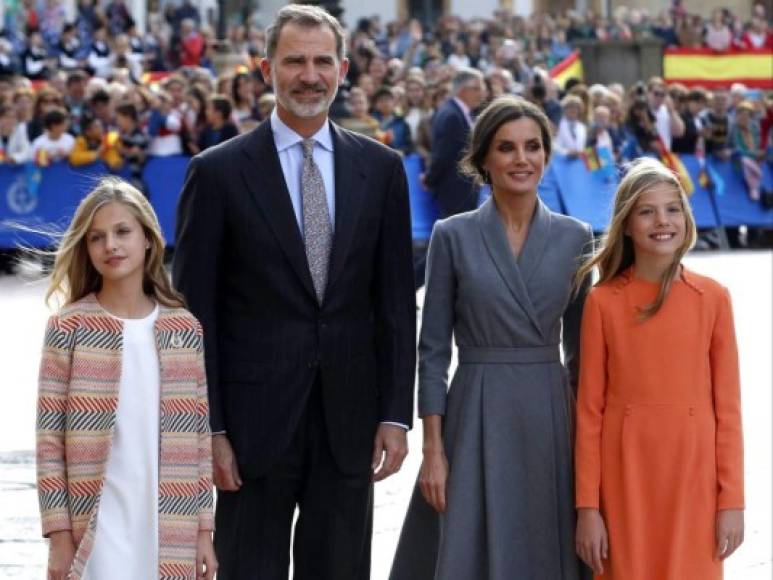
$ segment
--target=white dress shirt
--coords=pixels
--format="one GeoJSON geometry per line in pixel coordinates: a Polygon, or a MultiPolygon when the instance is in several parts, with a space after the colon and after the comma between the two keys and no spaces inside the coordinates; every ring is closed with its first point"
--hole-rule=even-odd
{"type": "MultiPolygon", "coordinates": [[[[281,121],[275,108],[270,117],[271,127],[281,166],[292,204],[299,230],[304,235],[301,181],[303,165],[303,151],[301,143],[305,139],[281,121]]],[[[326,197],[331,223],[335,229],[335,180],[333,143],[329,123],[325,122],[318,132],[311,137],[316,142],[312,154],[314,160],[320,171],[324,184],[326,197]]]]}

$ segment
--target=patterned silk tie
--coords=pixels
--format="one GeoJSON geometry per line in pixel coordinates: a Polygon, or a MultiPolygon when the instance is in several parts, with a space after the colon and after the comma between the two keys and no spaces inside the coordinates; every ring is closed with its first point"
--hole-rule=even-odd
{"type": "Polygon", "coordinates": [[[327,280],[329,261],[331,251],[333,234],[331,219],[328,208],[324,184],[321,173],[313,158],[313,149],[316,142],[312,139],[304,139],[302,145],[304,158],[301,179],[301,184],[305,248],[309,267],[315,290],[319,303],[323,301],[327,280]]]}

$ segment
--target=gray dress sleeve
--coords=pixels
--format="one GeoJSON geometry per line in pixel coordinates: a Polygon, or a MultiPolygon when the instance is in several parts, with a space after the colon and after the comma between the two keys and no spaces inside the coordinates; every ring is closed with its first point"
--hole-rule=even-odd
{"type": "Polygon", "coordinates": [[[426,285],[419,345],[419,366],[418,413],[420,417],[445,414],[449,371],[452,353],[452,344],[455,310],[456,281],[450,245],[444,222],[437,222],[434,227],[430,242],[427,260],[426,285]]]}
{"type": "MultiPolygon", "coordinates": [[[[576,399],[578,382],[580,354],[580,328],[585,300],[590,289],[592,274],[585,277],[577,291],[572,293],[572,298],[562,317],[562,344],[565,366],[568,372],[570,385],[576,399]]],[[[578,256],[578,268],[593,248],[593,231],[588,225],[584,243],[578,256]]]]}

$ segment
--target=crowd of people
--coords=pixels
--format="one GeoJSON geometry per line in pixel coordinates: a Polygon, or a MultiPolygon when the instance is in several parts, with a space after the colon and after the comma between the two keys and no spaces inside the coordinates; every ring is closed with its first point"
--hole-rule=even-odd
{"type": "MultiPolygon", "coordinates": [[[[550,68],[570,54],[577,39],[636,39],[654,35],[667,43],[691,46],[702,43],[719,51],[719,29],[730,31],[727,46],[773,47],[764,5],[756,4],[749,23],[725,10],[714,11],[710,20],[687,14],[678,3],[655,18],[638,9],[619,8],[611,21],[570,11],[566,16],[535,15],[527,18],[497,12],[491,20],[443,17],[432,31],[415,20],[382,24],[377,17],[361,20],[349,33],[348,55],[352,66],[331,110],[331,117],[345,127],[368,135],[405,154],[418,153],[431,172],[433,144],[439,137],[434,117],[443,103],[455,97],[454,79],[461,71],[479,70],[485,82],[484,93],[471,108],[471,118],[497,95],[518,94],[539,105],[551,121],[556,151],[576,158],[589,147],[607,148],[617,161],[666,152],[734,157],[743,169],[750,198],[771,204],[773,193],[763,191],[761,162],[772,157],[773,98],[739,84],[714,90],[668,84],[656,77],[628,88],[618,83],[588,86],[574,78],[561,87],[549,75],[550,68]],[[695,38],[686,41],[685,22],[690,22],[695,38]]],[[[44,165],[67,158],[76,166],[102,160],[111,170],[126,167],[139,187],[146,157],[197,153],[252,128],[268,117],[276,101],[258,66],[265,50],[265,32],[253,24],[232,26],[223,45],[242,57],[240,65],[217,73],[212,62],[216,43],[212,31],[189,1],[149,16],[147,34],[140,34],[123,0],[100,5],[88,0],[78,1],[76,21],[66,22],[60,0],[47,0],[41,8],[30,0],[6,11],[4,35],[0,40],[0,139],[2,163],[44,165]]]]}

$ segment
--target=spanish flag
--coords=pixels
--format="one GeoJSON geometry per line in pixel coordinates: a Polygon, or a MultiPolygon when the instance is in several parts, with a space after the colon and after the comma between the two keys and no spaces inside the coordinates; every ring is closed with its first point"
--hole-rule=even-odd
{"type": "Polygon", "coordinates": [[[584,80],[584,75],[582,63],[579,50],[575,50],[571,55],[553,67],[550,71],[550,76],[559,86],[562,90],[568,78],[576,78],[580,80],[584,80]]]}
{"type": "Polygon", "coordinates": [[[773,89],[773,49],[751,49],[747,50],[733,49],[723,52],[717,52],[707,48],[669,48],[664,51],[663,71],[667,83],[680,83],[686,86],[702,86],[706,88],[727,88],[734,83],[742,83],[748,87],[769,90],[773,89]]]}

